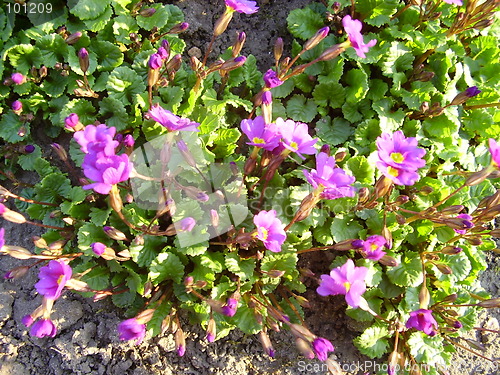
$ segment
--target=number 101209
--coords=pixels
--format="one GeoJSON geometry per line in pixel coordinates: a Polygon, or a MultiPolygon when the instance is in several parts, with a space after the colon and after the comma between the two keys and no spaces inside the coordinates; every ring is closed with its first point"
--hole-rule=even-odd
{"type": "Polygon", "coordinates": [[[24,4],[16,3],[7,3],[7,13],[24,14],[28,15],[31,14],[49,14],[53,12],[53,8],[51,3],[22,3],[24,4]]]}

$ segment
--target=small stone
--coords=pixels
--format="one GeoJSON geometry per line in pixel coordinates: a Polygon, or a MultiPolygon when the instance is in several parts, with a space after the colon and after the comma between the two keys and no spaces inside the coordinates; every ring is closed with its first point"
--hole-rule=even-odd
{"type": "Polygon", "coordinates": [[[197,47],[193,47],[188,50],[188,54],[190,57],[194,57],[193,56],[199,59],[203,56],[202,55],[201,50],[197,47]]]}
{"type": "Polygon", "coordinates": [[[0,322],[7,320],[11,317],[12,313],[12,306],[14,301],[14,297],[6,290],[4,288],[2,284],[0,284],[0,322]]]}

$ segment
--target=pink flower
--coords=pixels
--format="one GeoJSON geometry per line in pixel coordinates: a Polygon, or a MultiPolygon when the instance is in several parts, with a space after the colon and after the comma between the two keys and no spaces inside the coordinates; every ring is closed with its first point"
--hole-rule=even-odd
{"type": "Polygon", "coordinates": [[[282,145],[287,149],[297,154],[300,158],[305,159],[305,157],[301,154],[315,154],[316,150],[313,146],[319,139],[313,139],[308,133],[308,127],[305,123],[296,122],[292,120],[284,120],[281,118],[276,119],[276,125],[282,137],[282,145]]]}
{"type": "Polygon", "coordinates": [[[303,170],[304,175],[310,184],[315,188],[321,187],[323,190],[320,197],[324,199],[335,199],[343,197],[353,197],[355,193],[355,189],[351,185],[355,182],[355,178],[346,174],[344,170],[335,166],[335,157],[329,157],[325,152],[320,152],[316,157],[316,170],[312,169],[310,173],[306,170],[303,170]]]}
{"type": "Polygon", "coordinates": [[[464,5],[463,4],[462,0],[443,0],[445,3],[452,4],[460,6],[464,5]]]}
{"type": "Polygon", "coordinates": [[[236,299],[232,298],[228,298],[225,306],[222,307],[222,314],[227,315],[225,316],[231,317],[235,315],[237,310],[238,305],[238,301],[236,299]]]}
{"type": "Polygon", "coordinates": [[[454,229],[455,232],[459,234],[465,234],[467,231],[469,229],[473,227],[474,227],[474,223],[472,221],[472,216],[468,214],[464,213],[463,214],[459,214],[456,218],[464,219],[463,220],[463,225],[465,229],[454,229]]]}
{"type": "Polygon", "coordinates": [[[105,252],[106,246],[105,244],[98,242],[96,242],[91,244],[91,247],[93,251],[96,255],[100,256],[105,252]]]}
{"type": "Polygon", "coordinates": [[[47,337],[45,336],[55,337],[56,333],[57,333],[57,329],[54,323],[49,319],[42,319],[38,320],[31,326],[30,333],[33,336],[40,338],[47,337]]]}
{"type": "Polygon", "coordinates": [[[331,343],[331,342],[323,338],[319,337],[316,337],[312,343],[312,345],[314,352],[319,360],[324,361],[328,360],[328,352],[330,352],[334,351],[334,347],[331,343]]]}
{"type": "Polygon", "coordinates": [[[496,168],[500,168],[500,144],[495,141],[494,139],[490,138],[489,141],[489,150],[491,154],[492,158],[492,163],[496,168]]]}
{"type": "MultiPolygon", "coordinates": [[[[5,244],[5,241],[4,236],[5,230],[4,228],[0,228],[0,250],[2,249],[5,244]]],[[[1,205],[0,208],[0,210],[2,209],[3,205],[1,205]]],[[[0,211],[0,215],[1,214],[4,213],[0,211]]]]}
{"type": "Polygon", "coordinates": [[[22,102],[21,102],[18,100],[17,100],[13,102],[11,106],[12,110],[16,112],[21,112],[22,110],[22,102]]]}
{"type": "Polygon", "coordinates": [[[280,85],[284,83],[278,78],[277,74],[274,70],[270,69],[264,74],[263,79],[266,87],[268,88],[272,88],[280,86],[280,85]]]}
{"type": "Polygon", "coordinates": [[[163,60],[162,56],[158,53],[155,53],[151,55],[148,63],[150,69],[157,70],[161,68],[163,64],[163,60]]]}
{"type": "Polygon", "coordinates": [[[422,158],[426,153],[425,149],[418,148],[417,139],[412,137],[406,138],[402,131],[397,131],[391,135],[384,132],[376,141],[378,152],[379,161],[376,162],[377,168],[388,178],[398,185],[412,185],[418,180],[419,176],[417,172],[418,168],[425,166],[425,162],[422,158]]]}
{"type": "Polygon", "coordinates": [[[23,74],[16,72],[17,73],[13,73],[11,76],[12,81],[17,85],[20,85],[26,82],[26,78],[23,74]]]}
{"type": "Polygon", "coordinates": [[[90,154],[90,153],[85,156],[82,166],[85,176],[90,179],[96,182],[83,186],[84,190],[94,189],[97,192],[101,194],[107,194],[111,191],[112,186],[124,181],[128,180],[132,168],[132,164],[129,160],[129,156],[125,154],[119,155],[114,155],[107,157],[101,153],[95,154],[90,154]]]}
{"type": "Polygon", "coordinates": [[[346,15],[342,20],[343,26],[348,36],[349,41],[359,57],[364,58],[366,57],[365,53],[369,52],[369,48],[374,46],[377,41],[376,39],[370,40],[366,45],[363,39],[363,35],[361,34],[362,24],[359,20],[353,20],[350,15],[346,15]]]}
{"type": "Polygon", "coordinates": [[[61,294],[67,281],[71,279],[72,273],[71,267],[61,260],[51,260],[48,265],[41,268],[39,272],[39,281],[35,285],[35,287],[39,293],[48,299],[54,300],[60,297],[61,294]]]}
{"type": "Polygon", "coordinates": [[[351,307],[356,308],[360,305],[362,295],[366,290],[365,279],[369,268],[363,267],[355,267],[354,262],[349,258],[343,266],[332,269],[329,275],[321,275],[322,282],[317,289],[317,293],[322,296],[335,295],[341,294],[345,295],[346,301],[351,307]]]}
{"type": "Polygon", "coordinates": [[[196,224],[196,220],[194,218],[190,217],[185,217],[187,218],[183,218],[179,223],[180,231],[185,232],[191,232],[196,224]]]}
{"type": "Polygon", "coordinates": [[[186,118],[181,118],[175,115],[171,112],[162,108],[162,107],[157,104],[151,108],[148,114],[151,118],[165,127],[170,131],[182,130],[185,131],[199,131],[197,128],[200,124],[192,121],[186,118]]]}
{"type": "Polygon", "coordinates": [[[246,119],[241,121],[241,129],[244,134],[249,138],[250,142],[247,142],[247,144],[258,147],[260,147],[266,150],[271,151],[279,145],[280,140],[281,136],[279,133],[276,125],[272,123],[266,125],[263,116],[259,116],[254,119],[246,119]]]}
{"type": "Polygon", "coordinates": [[[432,315],[432,310],[420,309],[409,313],[410,317],[407,322],[406,325],[407,328],[414,328],[423,332],[428,335],[433,336],[436,334],[436,330],[438,325],[436,321],[432,315]]]}
{"type": "Polygon", "coordinates": [[[281,252],[281,246],[284,242],[286,238],[286,234],[284,230],[283,225],[280,220],[276,216],[276,212],[274,209],[269,211],[262,211],[255,215],[253,221],[257,228],[257,232],[253,235],[263,242],[266,249],[275,252],[281,252]]]}
{"type": "Polygon", "coordinates": [[[79,123],[79,117],[76,113],[72,113],[66,117],[65,120],[65,128],[70,129],[72,129],[76,127],[79,123]]]}
{"type": "Polygon", "coordinates": [[[136,318],[132,318],[122,322],[118,325],[118,329],[120,336],[119,335],[120,340],[136,340],[136,345],[140,344],[144,338],[146,333],[146,328],[145,324],[139,323],[136,318]]]}
{"type": "Polygon", "coordinates": [[[364,257],[371,260],[377,261],[387,254],[383,250],[387,244],[386,240],[383,236],[379,235],[374,235],[367,238],[363,243],[364,257]]]}
{"type": "Polygon", "coordinates": [[[93,152],[94,153],[103,152],[107,156],[115,155],[115,149],[119,144],[119,142],[113,139],[116,133],[116,127],[108,127],[104,124],[99,124],[98,126],[90,125],[86,126],[84,130],[76,132],[73,137],[81,147],[81,151],[85,153],[93,152]]]}
{"type": "Polygon", "coordinates": [[[260,8],[256,6],[256,1],[246,0],[225,0],[226,6],[233,10],[234,11],[236,11],[240,13],[251,14],[256,13],[258,10],[260,8]]]}

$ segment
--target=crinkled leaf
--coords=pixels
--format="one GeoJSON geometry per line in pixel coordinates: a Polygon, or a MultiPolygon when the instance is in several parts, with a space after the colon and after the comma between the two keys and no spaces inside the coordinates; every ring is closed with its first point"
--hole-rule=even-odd
{"type": "Polygon", "coordinates": [[[395,267],[388,269],[387,274],[391,282],[399,286],[408,287],[410,286],[413,287],[419,286],[422,282],[422,264],[419,256],[415,253],[410,253],[413,255],[405,254],[401,256],[398,255],[396,258],[399,264],[395,267]]]}
{"type": "Polygon", "coordinates": [[[313,100],[307,99],[302,95],[295,95],[288,101],[286,105],[286,109],[288,117],[294,120],[306,123],[311,122],[318,113],[317,107],[313,100]]]}
{"type": "Polygon", "coordinates": [[[48,67],[52,67],[58,62],[63,62],[67,60],[68,46],[60,35],[54,34],[49,35],[44,35],[41,39],[37,40],[36,46],[40,49],[42,61],[44,65],[48,67]]]}
{"type": "MultiPolygon", "coordinates": [[[[344,88],[341,84],[333,82],[326,83],[320,83],[314,88],[313,95],[315,101],[320,107],[333,108],[340,108],[344,103],[346,95],[346,92],[344,88]]],[[[324,111],[325,114],[329,112],[324,111]]]]}
{"type": "Polygon", "coordinates": [[[250,258],[248,259],[243,259],[237,254],[231,253],[225,256],[225,264],[228,270],[239,276],[242,280],[246,280],[253,279],[253,273],[256,265],[255,263],[255,259],[250,258]]]}
{"type": "Polygon", "coordinates": [[[11,65],[18,71],[24,74],[26,74],[33,66],[39,69],[43,62],[42,54],[39,48],[30,44],[20,44],[15,46],[8,50],[7,55],[9,59],[11,65]]]}
{"type": "Polygon", "coordinates": [[[111,126],[115,127],[118,132],[124,130],[129,126],[128,121],[128,115],[126,110],[122,102],[114,98],[109,97],[105,97],[99,102],[100,108],[99,113],[102,117],[102,121],[111,127],[111,126]]]}
{"type": "Polygon", "coordinates": [[[350,215],[342,218],[338,217],[333,218],[331,228],[331,232],[336,243],[348,239],[354,239],[359,238],[359,233],[363,228],[358,222],[354,220],[353,216],[350,215]]]}
{"type": "Polygon", "coordinates": [[[116,38],[116,41],[122,43],[126,45],[132,43],[130,36],[131,33],[136,33],[140,30],[134,18],[128,14],[124,14],[114,18],[113,21],[113,32],[116,38]]]}
{"type": "Polygon", "coordinates": [[[125,66],[121,66],[114,69],[109,77],[107,87],[110,93],[109,96],[126,104],[132,103],[135,95],[146,91],[146,87],[140,76],[131,69],[125,66]]]}
{"type": "Polygon", "coordinates": [[[320,118],[316,124],[316,135],[324,142],[330,145],[335,146],[339,145],[345,142],[352,134],[354,130],[351,126],[349,122],[343,119],[338,117],[334,119],[332,123],[330,120],[330,116],[320,118]]]}
{"type": "Polygon", "coordinates": [[[356,11],[363,15],[363,21],[370,25],[378,27],[385,24],[389,23],[391,16],[395,14],[400,3],[399,0],[365,0],[356,4],[356,11]]]}
{"type": "Polygon", "coordinates": [[[321,15],[312,10],[312,9],[308,7],[303,9],[296,9],[291,12],[290,13],[287,18],[288,29],[293,36],[304,40],[312,37],[318,30],[324,26],[323,21],[321,15]]]}
{"type": "Polygon", "coordinates": [[[351,69],[345,76],[346,83],[349,85],[345,90],[346,96],[346,101],[352,103],[357,102],[365,97],[368,91],[368,75],[364,70],[360,69],[351,69]]]}
{"type": "Polygon", "coordinates": [[[351,158],[347,161],[347,165],[348,169],[358,182],[370,185],[374,183],[375,177],[375,167],[370,163],[368,161],[365,156],[360,155],[351,158]]]}
{"type": "Polygon", "coordinates": [[[164,252],[159,254],[156,258],[151,264],[150,268],[149,277],[153,283],[157,284],[163,281],[168,279],[172,280],[176,283],[180,283],[184,274],[184,266],[180,260],[179,257],[172,253],[168,252],[164,252]]]}
{"type": "Polygon", "coordinates": [[[107,71],[119,66],[123,63],[123,55],[119,47],[112,43],[107,41],[97,41],[92,44],[90,48],[96,53],[97,57],[97,69],[107,71]]]}
{"type": "Polygon", "coordinates": [[[379,358],[387,352],[389,348],[388,338],[389,334],[387,327],[383,326],[375,326],[368,327],[358,338],[354,339],[354,343],[361,353],[370,357],[371,358],[379,358]]]}
{"type": "Polygon", "coordinates": [[[74,15],[82,20],[89,20],[97,18],[106,12],[108,8],[111,3],[111,0],[88,0],[82,1],[72,0],[72,3],[70,7],[70,12],[74,15]]]}
{"type": "Polygon", "coordinates": [[[169,9],[165,6],[161,4],[154,4],[147,7],[155,9],[155,13],[151,16],[147,17],[142,16],[139,14],[137,15],[136,20],[137,24],[142,28],[149,31],[156,27],[161,30],[168,23],[170,14],[169,9]]]}
{"type": "Polygon", "coordinates": [[[19,130],[24,126],[26,136],[27,134],[28,136],[30,132],[28,124],[24,124],[19,121],[19,116],[14,113],[10,111],[4,114],[3,114],[0,120],[0,138],[4,139],[6,142],[13,143],[17,143],[24,140],[27,136],[21,137],[19,134],[19,130]]]}

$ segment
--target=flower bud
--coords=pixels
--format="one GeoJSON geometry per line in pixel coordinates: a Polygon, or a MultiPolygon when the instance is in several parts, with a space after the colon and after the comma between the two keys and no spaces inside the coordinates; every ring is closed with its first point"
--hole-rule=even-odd
{"type": "Polygon", "coordinates": [[[225,11],[221,16],[216,22],[214,26],[214,32],[213,30],[214,37],[217,37],[221,35],[227,28],[227,27],[233,16],[233,12],[231,12],[225,11]]]}
{"type": "Polygon", "coordinates": [[[21,278],[26,275],[26,274],[29,270],[30,267],[26,266],[21,266],[14,268],[9,271],[4,275],[4,279],[13,280],[21,278]]]}
{"type": "Polygon", "coordinates": [[[268,335],[263,329],[259,334],[259,338],[266,354],[270,356],[273,359],[275,355],[275,351],[268,335]]]}
{"type": "Polygon", "coordinates": [[[222,64],[220,68],[222,70],[229,71],[234,70],[242,66],[246,61],[246,57],[244,56],[241,56],[234,58],[227,61],[222,64]]]}
{"type": "Polygon", "coordinates": [[[83,73],[85,73],[88,71],[89,65],[89,55],[88,51],[84,48],[81,48],[78,53],[79,63],[80,63],[80,67],[83,73]]]}
{"type": "Polygon", "coordinates": [[[483,301],[482,300],[479,304],[478,302],[478,306],[486,308],[499,308],[500,306],[500,298],[492,298],[494,299],[490,299],[483,301]]]}
{"type": "Polygon", "coordinates": [[[340,162],[344,160],[347,155],[348,154],[344,151],[340,151],[342,152],[337,152],[334,156],[336,162],[340,162]]]}
{"type": "Polygon", "coordinates": [[[56,143],[52,143],[54,144],[51,144],[52,149],[55,151],[61,160],[66,162],[68,160],[68,156],[66,152],[63,147],[56,143]]]}
{"type": "Polygon", "coordinates": [[[148,8],[144,9],[139,12],[140,16],[145,17],[149,17],[153,16],[156,12],[156,9],[154,8],[148,8]]]}
{"type": "Polygon", "coordinates": [[[494,170],[490,167],[486,167],[480,171],[475,172],[470,175],[469,176],[466,180],[465,183],[466,186],[474,186],[479,184],[485,180],[491,173],[494,170]]]}
{"type": "Polygon", "coordinates": [[[180,68],[182,61],[182,57],[180,54],[176,54],[166,65],[166,69],[169,71],[176,71],[180,68]]]}
{"type": "Polygon", "coordinates": [[[318,61],[326,61],[331,60],[337,57],[343,52],[345,51],[345,48],[340,45],[335,45],[333,46],[328,48],[322,53],[318,59],[320,60],[318,61]]]}
{"type": "Polygon", "coordinates": [[[42,65],[38,72],[38,73],[41,79],[42,78],[43,78],[47,76],[48,72],[48,70],[46,66],[42,65]]]}
{"type": "Polygon", "coordinates": [[[207,341],[211,343],[215,341],[216,335],[216,323],[213,317],[211,316],[209,320],[207,325],[206,336],[207,341]]]}
{"type": "Polygon", "coordinates": [[[21,102],[18,100],[17,100],[12,103],[11,107],[14,113],[18,115],[22,112],[22,102],[21,102]]]}
{"type": "Polygon", "coordinates": [[[455,96],[455,97],[451,102],[449,105],[458,105],[462,104],[472,97],[473,97],[477,95],[482,92],[475,86],[473,86],[468,88],[464,91],[455,96]]]}
{"type": "Polygon", "coordinates": [[[244,44],[246,40],[246,36],[245,32],[239,32],[236,40],[232,48],[232,57],[235,57],[239,55],[244,44]]]}
{"type": "Polygon", "coordinates": [[[477,246],[481,245],[483,242],[480,237],[469,237],[471,238],[467,238],[468,243],[472,245],[477,246]]]}
{"type": "Polygon", "coordinates": [[[436,263],[435,265],[441,273],[446,274],[451,274],[453,273],[452,269],[448,265],[441,263],[436,263]]]}
{"type": "Polygon", "coordinates": [[[5,245],[1,248],[1,252],[5,253],[10,256],[14,258],[23,260],[30,259],[32,258],[33,254],[28,250],[24,248],[16,246],[9,246],[5,245]]]}
{"type": "Polygon", "coordinates": [[[374,191],[377,199],[378,198],[385,196],[391,190],[392,186],[392,180],[391,180],[384,176],[381,176],[377,181],[374,187],[374,191]]]}
{"type": "Polygon", "coordinates": [[[120,241],[128,241],[128,240],[125,234],[117,229],[113,227],[109,226],[104,226],[103,229],[106,235],[112,239],[114,239],[120,241]]]}
{"type": "Polygon", "coordinates": [[[280,37],[278,37],[275,42],[273,51],[274,53],[275,62],[278,63],[283,53],[284,47],[284,43],[282,38],[280,37]]]}
{"type": "Polygon", "coordinates": [[[315,358],[315,354],[309,342],[301,338],[297,337],[295,340],[296,346],[300,353],[305,357],[309,359],[313,359],[315,358]]]}
{"type": "Polygon", "coordinates": [[[282,277],[285,273],[285,271],[272,269],[266,272],[266,275],[272,278],[277,278],[282,277]]]}
{"type": "Polygon", "coordinates": [[[441,213],[445,215],[455,215],[460,213],[465,207],[466,206],[460,205],[452,205],[441,210],[441,213]]]}
{"type": "Polygon", "coordinates": [[[443,303],[447,304],[455,302],[459,296],[455,293],[449,295],[442,300],[442,304],[443,303]]]}
{"type": "Polygon", "coordinates": [[[477,30],[481,30],[490,26],[494,23],[494,17],[490,17],[492,18],[484,19],[483,19],[475,24],[473,27],[473,28],[477,30]]]}
{"type": "Polygon", "coordinates": [[[420,290],[419,295],[419,299],[420,309],[427,309],[429,305],[430,298],[430,294],[426,286],[423,285],[420,290]]]}
{"type": "Polygon", "coordinates": [[[189,23],[185,22],[182,22],[172,27],[168,32],[168,34],[178,34],[182,32],[183,32],[189,28],[189,23]]]}
{"type": "Polygon", "coordinates": [[[71,45],[72,45],[78,42],[82,36],[82,33],[80,32],[76,32],[74,33],[69,35],[65,40],[66,44],[71,45]]]}
{"type": "Polygon", "coordinates": [[[313,48],[321,42],[328,34],[330,30],[330,28],[328,27],[324,27],[317,31],[315,35],[306,42],[303,47],[303,50],[307,51],[313,48]]]}
{"type": "Polygon", "coordinates": [[[16,72],[11,75],[11,79],[14,84],[19,85],[20,85],[26,82],[26,78],[23,74],[16,72]]]}
{"type": "Polygon", "coordinates": [[[21,214],[15,211],[9,210],[11,209],[4,209],[6,210],[2,213],[1,214],[2,218],[13,223],[19,224],[23,224],[27,221],[25,217],[21,214]]]}
{"type": "Polygon", "coordinates": [[[460,247],[456,246],[445,246],[441,251],[443,254],[448,255],[455,255],[463,251],[464,250],[460,247]]]}
{"type": "Polygon", "coordinates": [[[181,357],[185,355],[186,349],[185,335],[183,330],[179,327],[178,328],[175,332],[175,336],[174,334],[176,348],[177,354],[181,357]]]}
{"type": "Polygon", "coordinates": [[[386,266],[394,267],[398,266],[398,262],[397,261],[394,257],[386,255],[384,255],[380,260],[379,258],[378,262],[386,266]]]}

